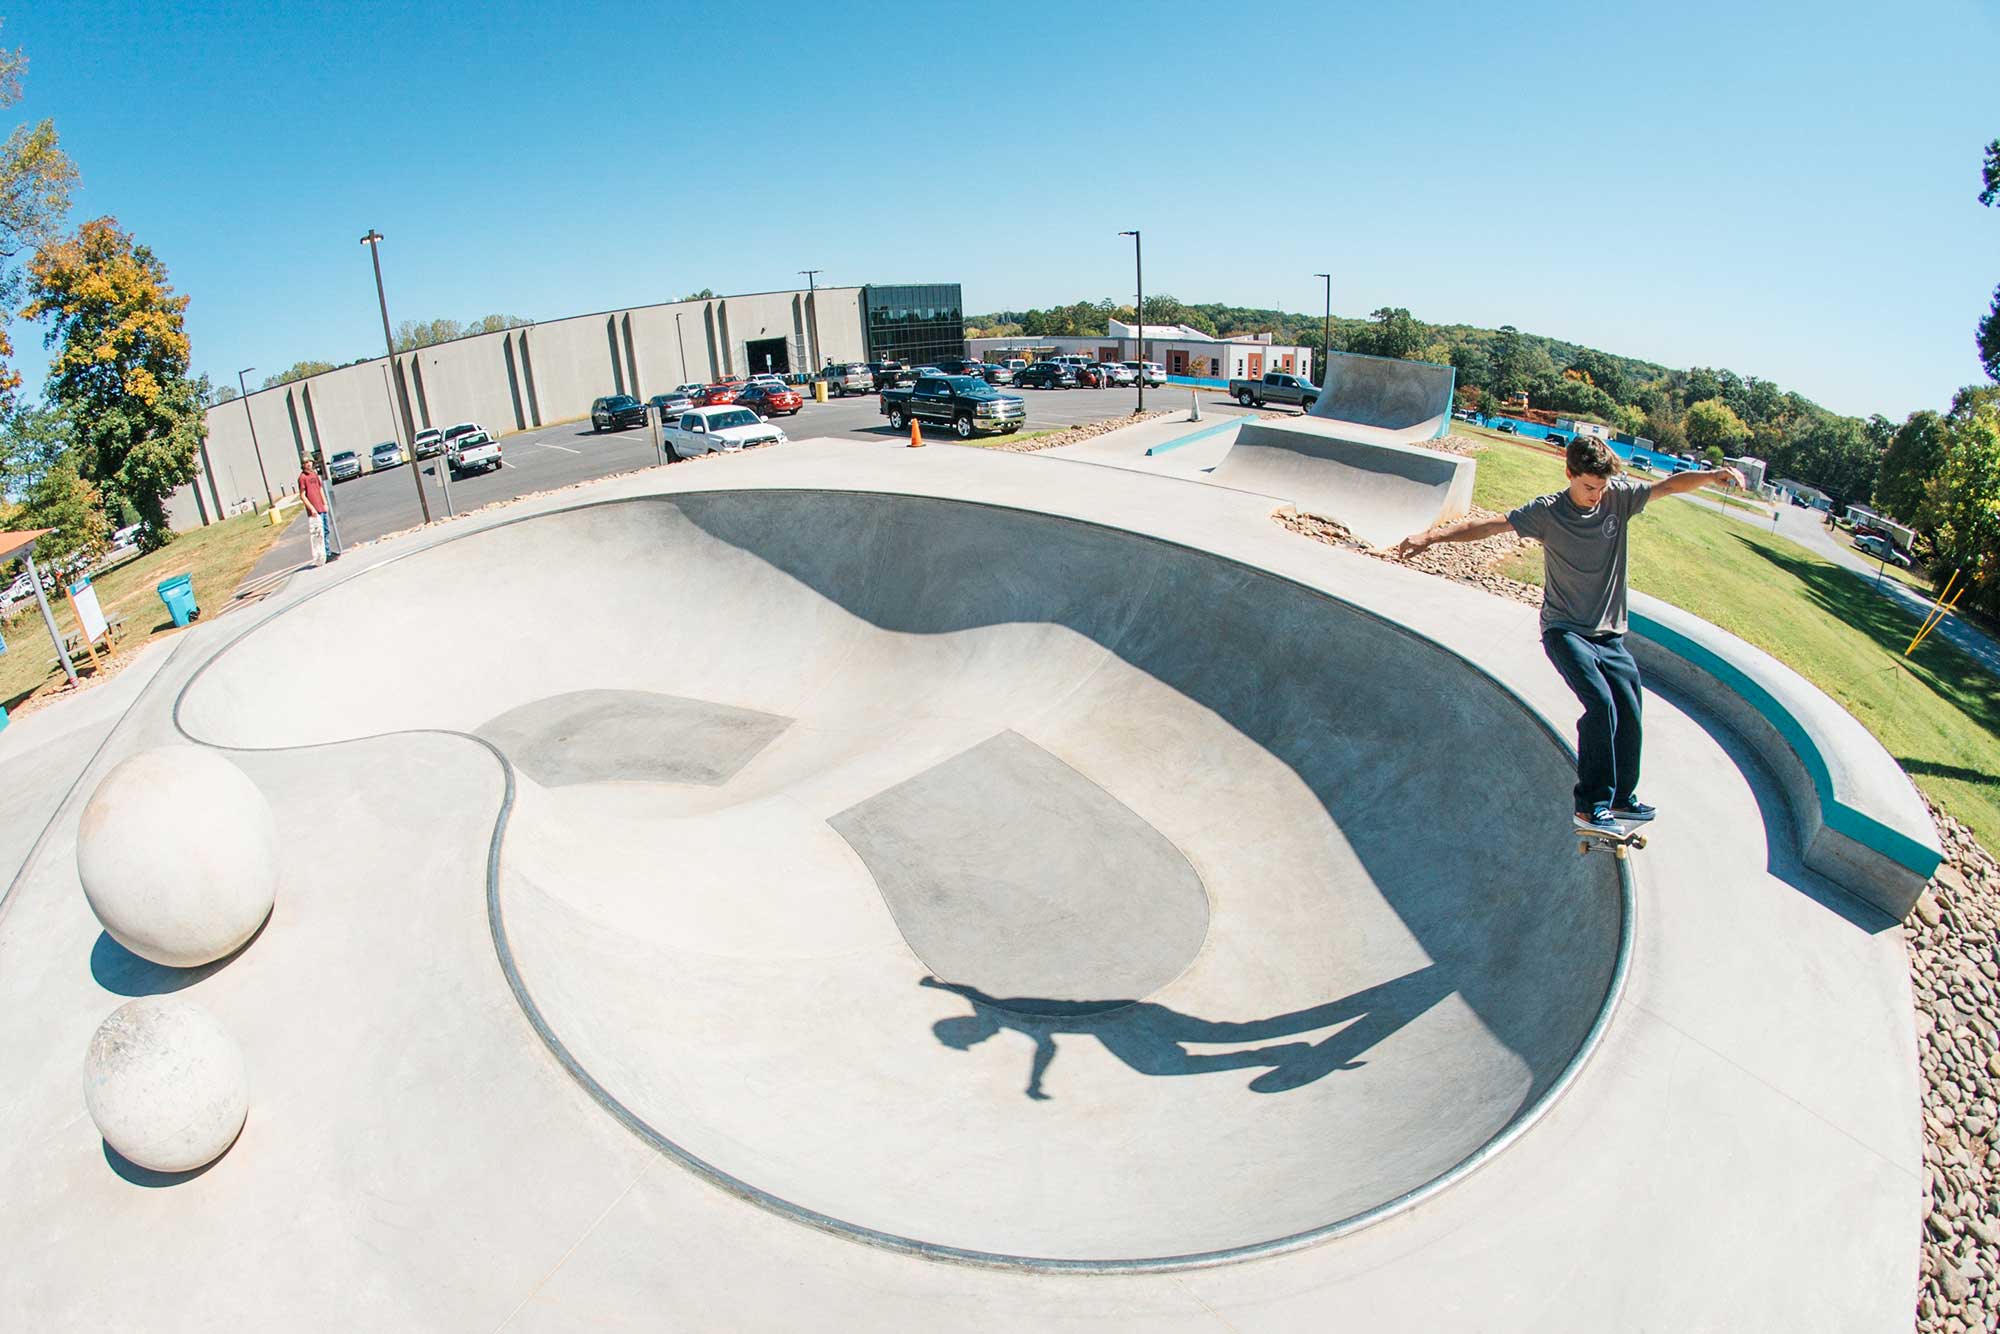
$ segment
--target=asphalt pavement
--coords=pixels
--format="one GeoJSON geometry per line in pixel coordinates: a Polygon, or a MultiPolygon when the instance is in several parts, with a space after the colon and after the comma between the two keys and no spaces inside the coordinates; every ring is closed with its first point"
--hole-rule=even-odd
{"type": "MultiPolygon", "coordinates": [[[[461,512],[491,503],[652,465],[656,459],[645,429],[597,433],[585,419],[501,436],[503,468],[449,483],[451,510],[461,512]]],[[[342,541],[351,547],[422,523],[412,465],[402,465],[335,485],[331,502],[342,541]]],[[[1028,406],[1024,432],[1053,429],[1130,414],[1138,403],[1135,389],[1003,390],[1018,394],[1028,406]]],[[[899,436],[880,413],[878,398],[873,394],[817,403],[808,398],[797,415],[775,419],[791,439],[826,437],[867,441],[899,436]]],[[[306,551],[305,529],[295,522],[253,575],[303,562],[306,551]]],[[[429,459],[414,465],[435,518],[448,511],[437,476],[442,459],[429,459]]],[[[1180,387],[1146,391],[1146,408],[1185,407],[1189,391],[1180,387]]],[[[1204,394],[1202,411],[1226,415],[1240,411],[1235,404],[1204,394]]]]}

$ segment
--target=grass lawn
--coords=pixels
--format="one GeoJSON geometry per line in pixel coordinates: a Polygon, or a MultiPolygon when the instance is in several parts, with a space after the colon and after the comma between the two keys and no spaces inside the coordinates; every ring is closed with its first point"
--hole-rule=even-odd
{"type": "MultiPolygon", "coordinates": [[[[159,551],[129,558],[92,576],[105,614],[123,613],[124,619],[118,652],[120,659],[175,627],[154,585],[177,573],[191,573],[197,604],[208,617],[229,605],[240,583],[281,532],[262,515],[246,514],[183,535],[159,551]]],[[[0,656],[0,703],[12,711],[31,699],[49,697],[65,680],[59,666],[51,667],[56,655],[38,610],[30,597],[3,626],[7,652],[0,656]]],[[[66,597],[51,588],[50,608],[65,634],[76,626],[66,597]]],[[[80,677],[87,677],[91,669],[87,654],[74,659],[80,677]]]]}
{"type": "MultiPolygon", "coordinates": [[[[1864,581],[1789,540],[1699,506],[1668,502],[1649,508],[1632,530],[1630,575],[1633,586],[1703,617],[1770,653],[1817,685],[1865,724],[1927,794],[1972,828],[1984,847],[2000,847],[2000,682],[1943,639],[1932,635],[1910,659],[1901,656],[1917,622],[1864,581]]],[[[1492,447],[1480,455],[1474,503],[1501,511],[1563,485],[1561,463],[1534,450],[1492,447]]],[[[1540,548],[1505,563],[1498,572],[1530,583],[1542,581],[1540,548]]]]}

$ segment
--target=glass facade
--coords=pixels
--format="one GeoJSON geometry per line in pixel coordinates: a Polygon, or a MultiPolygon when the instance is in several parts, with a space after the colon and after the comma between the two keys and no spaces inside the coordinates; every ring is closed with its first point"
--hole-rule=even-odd
{"type": "Polygon", "coordinates": [[[943,357],[964,355],[964,325],[960,284],[869,285],[863,289],[864,318],[867,331],[869,361],[899,360],[921,365],[943,357]]]}

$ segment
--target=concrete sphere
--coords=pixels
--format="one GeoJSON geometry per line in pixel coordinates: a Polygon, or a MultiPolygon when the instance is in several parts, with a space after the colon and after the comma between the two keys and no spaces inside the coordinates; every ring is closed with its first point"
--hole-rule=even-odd
{"type": "Polygon", "coordinates": [[[95,915],[112,938],[136,955],[171,967],[194,967],[230,955],[254,934],[272,909],[279,868],[279,843],[272,812],[263,794],[233,763],[215,752],[188,746],[169,746],[138,753],[116,766],[98,786],[82,813],[77,842],[77,865],[84,892],[95,915]]]}
{"type": "Polygon", "coordinates": [[[89,1113],[104,1141],[135,1165],[163,1173],[189,1172],[218,1158],[234,1141],[246,1120],[248,1089],[243,1057],[236,1043],[211,1015],[189,1001],[168,997],[147,997],[128,1002],[112,1013],[92,1036],[85,1063],[84,1093],[89,1113]]]}

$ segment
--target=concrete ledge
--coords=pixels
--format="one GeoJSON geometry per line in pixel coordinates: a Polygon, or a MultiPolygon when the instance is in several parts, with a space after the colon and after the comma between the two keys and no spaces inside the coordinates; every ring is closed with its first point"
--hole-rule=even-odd
{"type": "Polygon", "coordinates": [[[1339,521],[1366,542],[1379,546],[1468,513],[1476,469],[1475,459],[1396,441],[1393,432],[1306,417],[1286,420],[1244,422],[1228,454],[1210,476],[1215,483],[1288,499],[1302,510],[1339,521]]]}
{"type": "Polygon", "coordinates": [[[1806,679],[1762,651],[1710,623],[1652,597],[1633,592],[1630,617],[1634,651],[1643,668],[1701,700],[1753,746],[1772,768],[1787,794],[1805,864],[1898,920],[1908,915],[1943,856],[1934,826],[1923,801],[1902,769],[1862,724],[1806,679]]]}

